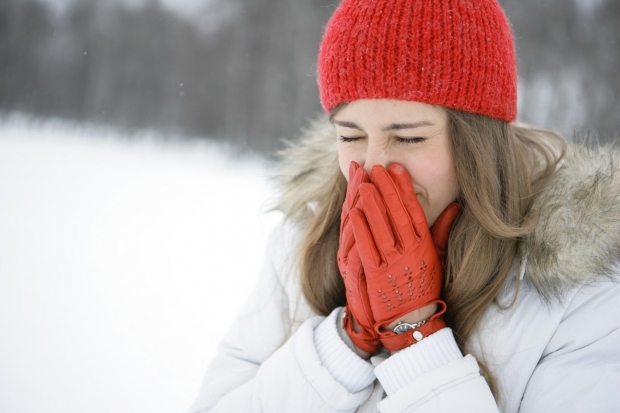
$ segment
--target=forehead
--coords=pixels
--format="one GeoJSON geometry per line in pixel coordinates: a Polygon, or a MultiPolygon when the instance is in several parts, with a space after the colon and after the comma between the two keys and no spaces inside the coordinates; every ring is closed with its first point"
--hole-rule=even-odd
{"type": "Polygon", "coordinates": [[[365,99],[351,102],[344,106],[336,113],[332,117],[333,122],[345,122],[381,124],[402,123],[415,123],[425,121],[435,124],[444,125],[448,116],[443,108],[418,102],[398,100],[376,99],[365,99]]]}

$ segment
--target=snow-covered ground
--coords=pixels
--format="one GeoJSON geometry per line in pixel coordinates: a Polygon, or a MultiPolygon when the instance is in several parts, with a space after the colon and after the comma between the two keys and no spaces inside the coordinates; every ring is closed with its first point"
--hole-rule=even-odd
{"type": "Polygon", "coordinates": [[[279,219],[278,213],[262,213],[273,193],[267,178],[268,164],[257,158],[238,158],[233,151],[210,142],[166,139],[151,133],[128,136],[103,128],[13,115],[0,119],[0,411],[16,413],[185,412],[197,394],[203,374],[221,339],[255,282],[263,256],[266,236],[279,219]]]}

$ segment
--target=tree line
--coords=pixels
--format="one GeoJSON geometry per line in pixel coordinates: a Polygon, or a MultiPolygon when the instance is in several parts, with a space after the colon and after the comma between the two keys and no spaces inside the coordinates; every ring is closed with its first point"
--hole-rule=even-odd
{"type": "MultiPolygon", "coordinates": [[[[166,132],[223,139],[261,153],[270,153],[281,146],[281,138],[294,139],[300,127],[321,111],[316,88],[316,56],[323,27],[334,9],[334,0],[214,0],[201,19],[190,20],[168,10],[154,0],[137,7],[126,7],[121,3],[102,0],[76,1],[60,14],[38,0],[0,0],[0,111],[16,110],[39,115],[107,123],[129,128],[155,128],[166,132]]],[[[619,63],[620,2],[606,1],[589,13],[581,12],[572,0],[503,0],[503,4],[513,25],[517,43],[519,62],[521,119],[568,132],[580,127],[595,127],[611,131],[618,128],[620,78],[614,72],[619,63]]]]}

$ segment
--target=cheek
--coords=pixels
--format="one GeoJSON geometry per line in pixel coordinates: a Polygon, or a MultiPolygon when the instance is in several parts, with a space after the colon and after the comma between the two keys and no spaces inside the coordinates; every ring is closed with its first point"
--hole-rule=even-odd
{"type": "Polygon", "coordinates": [[[343,157],[339,156],[338,158],[340,169],[343,175],[348,182],[348,169],[347,165],[351,162],[349,161],[347,162],[343,157]]]}
{"type": "MultiPolygon", "coordinates": [[[[428,198],[423,200],[422,204],[440,202],[451,201],[455,200],[458,194],[458,185],[451,158],[427,156],[425,157],[419,157],[413,162],[408,162],[407,169],[416,190],[420,190],[423,198],[428,198]]],[[[426,205],[428,208],[432,205],[426,205]]]]}
{"type": "Polygon", "coordinates": [[[459,193],[459,186],[458,181],[454,167],[454,164],[451,156],[447,156],[444,160],[442,164],[443,166],[441,176],[442,174],[441,180],[445,183],[446,189],[445,188],[446,196],[452,200],[450,201],[456,200],[459,193]]]}
{"type": "Polygon", "coordinates": [[[460,190],[460,189],[457,177],[455,171],[453,167],[451,167],[450,170],[449,175],[451,194],[450,194],[454,201],[458,197],[460,190]]]}
{"type": "Polygon", "coordinates": [[[360,160],[356,158],[355,154],[351,151],[340,147],[339,144],[338,151],[338,161],[340,169],[347,182],[348,180],[349,169],[351,161],[356,161],[360,164],[360,160]]]}

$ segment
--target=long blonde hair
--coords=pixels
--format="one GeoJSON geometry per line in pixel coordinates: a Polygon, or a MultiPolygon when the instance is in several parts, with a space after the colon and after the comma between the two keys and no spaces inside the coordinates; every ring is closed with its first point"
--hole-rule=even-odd
{"type": "MultiPolygon", "coordinates": [[[[566,143],[560,136],[550,131],[512,124],[483,116],[447,109],[449,132],[454,165],[461,189],[459,199],[461,210],[452,228],[447,255],[443,297],[448,306],[446,321],[453,331],[459,347],[465,352],[467,343],[487,307],[494,302],[506,280],[519,253],[518,244],[522,237],[531,232],[536,223],[528,219],[528,212],[535,197],[553,175],[566,150],[566,143]]],[[[305,206],[297,205],[288,211],[290,217],[302,221],[302,238],[299,244],[299,267],[302,291],[312,309],[319,314],[327,315],[335,308],[346,303],[343,284],[336,262],[341,210],[346,189],[346,180],[336,167],[322,188],[309,195],[314,204],[312,214],[301,213],[305,206]]],[[[483,361],[478,360],[494,395],[498,397],[497,383],[483,361]]]]}

